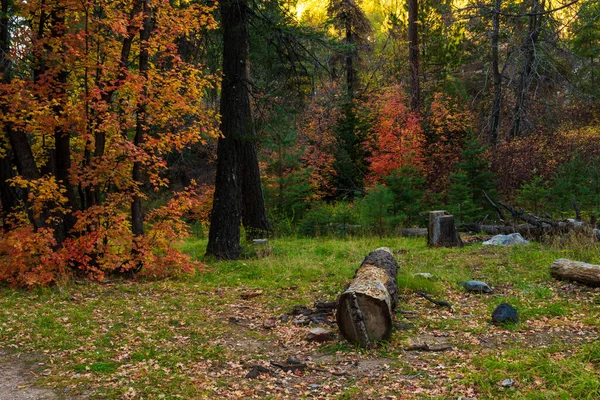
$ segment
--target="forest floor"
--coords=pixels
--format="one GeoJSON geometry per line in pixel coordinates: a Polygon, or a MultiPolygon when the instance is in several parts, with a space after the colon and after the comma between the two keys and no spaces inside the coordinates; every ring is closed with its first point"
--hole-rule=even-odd
{"type": "MultiPolygon", "coordinates": [[[[600,397],[600,289],[551,279],[547,270],[554,259],[563,257],[600,264],[600,248],[576,243],[554,246],[538,244],[515,248],[484,247],[477,243],[461,249],[427,249],[423,239],[374,238],[366,239],[272,239],[272,252],[264,257],[210,264],[205,271],[183,279],[154,282],[113,281],[101,284],[77,281],[30,291],[0,287],[0,399],[49,399],[302,398],[375,399],[448,398],[463,399],[521,398],[542,399],[557,398],[596,399],[600,397]],[[311,327],[289,312],[297,305],[312,307],[315,300],[334,301],[368,252],[384,245],[394,250],[400,266],[399,279],[400,298],[395,329],[390,341],[367,350],[354,347],[340,337],[335,326],[321,325],[332,331],[332,340],[320,344],[305,339],[311,327]],[[496,326],[490,323],[492,310],[503,301],[516,306],[521,321],[514,326],[496,326]],[[466,293],[456,282],[470,279],[486,280],[494,290],[490,295],[466,293]],[[420,290],[453,304],[453,310],[438,307],[416,294],[420,290]],[[285,372],[271,363],[285,364],[290,357],[306,365],[304,369],[285,372]],[[257,365],[266,368],[256,379],[246,376],[257,365]],[[409,350],[422,344],[441,351],[409,350]],[[421,271],[432,274],[432,280],[413,275],[421,271]]],[[[201,240],[186,243],[186,251],[202,255],[206,242],[201,240]]]]}

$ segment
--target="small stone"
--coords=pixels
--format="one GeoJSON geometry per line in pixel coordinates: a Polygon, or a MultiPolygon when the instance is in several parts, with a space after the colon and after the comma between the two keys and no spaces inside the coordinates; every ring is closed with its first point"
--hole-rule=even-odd
{"type": "Polygon", "coordinates": [[[317,384],[310,384],[309,387],[311,390],[315,390],[321,387],[321,385],[317,384]]]}
{"type": "Polygon", "coordinates": [[[518,313],[516,309],[512,306],[506,303],[502,303],[496,307],[492,314],[492,319],[493,323],[497,324],[510,323],[518,323],[518,313]]]}
{"type": "Polygon", "coordinates": [[[492,290],[485,282],[473,280],[469,280],[471,281],[458,282],[458,284],[464,287],[466,291],[481,293],[490,293],[493,291],[492,290]]]}
{"type": "Polygon", "coordinates": [[[323,328],[317,327],[318,328],[314,328],[310,329],[306,337],[307,341],[318,342],[323,342],[331,340],[331,332],[328,330],[323,328]]]}
{"type": "Polygon", "coordinates": [[[504,379],[501,383],[502,387],[508,388],[513,386],[515,382],[513,379],[507,378],[509,379],[504,379]]]}
{"type": "Polygon", "coordinates": [[[426,279],[433,279],[433,275],[431,273],[427,273],[422,272],[418,273],[413,274],[413,277],[418,277],[426,279]]]}

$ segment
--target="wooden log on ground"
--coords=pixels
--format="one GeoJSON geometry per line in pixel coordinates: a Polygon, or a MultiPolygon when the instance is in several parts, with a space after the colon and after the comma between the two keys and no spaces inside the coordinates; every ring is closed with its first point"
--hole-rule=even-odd
{"type": "Polygon", "coordinates": [[[569,280],[579,282],[589,286],[598,287],[600,286],[600,265],[596,265],[567,259],[556,259],[550,267],[550,273],[552,277],[562,280],[569,280]]]}
{"type": "Polygon", "coordinates": [[[398,265],[389,248],[379,248],[368,255],[357,270],[351,283],[339,299],[336,315],[337,324],[343,337],[352,343],[365,347],[369,346],[376,341],[389,339],[393,326],[392,317],[398,301],[397,278],[397,271],[398,265]]]}
{"type": "Polygon", "coordinates": [[[443,210],[433,211],[429,213],[429,220],[427,242],[428,246],[433,247],[462,247],[463,244],[455,225],[454,216],[443,210]]]}
{"type": "Polygon", "coordinates": [[[427,237],[428,232],[428,228],[402,228],[398,230],[398,232],[399,236],[404,237],[427,237]]]}

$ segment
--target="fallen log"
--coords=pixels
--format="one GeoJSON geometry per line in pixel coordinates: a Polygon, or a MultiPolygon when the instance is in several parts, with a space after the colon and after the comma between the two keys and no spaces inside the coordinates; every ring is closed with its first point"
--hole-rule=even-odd
{"type": "Polygon", "coordinates": [[[551,276],[557,279],[574,281],[582,283],[586,285],[596,287],[600,286],[600,265],[596,265],[567,259],[556,259],[550,267],[550,272],[551,276]]]}
{"type": "Polygon", "coordinates": [[[569,220],[565,221],[555,221],[554,225],[547,224],[541,225],[524,224],[514,225],[494,225],[464,224],[460,229],[472,232],[480,232],[491,235],[518,233],[528,239],[539,240],[547,236],[562,235],[571,232],[592,238],[596,240],[600,240],[600,230],[593,229],[591,225],[587,225],[579,222],[572,222],[576,220],[569,220]]]}
{"type": "Polygon", "coordinates": [[[339,299],[336,315],[336,320],[342,336],[350,342],[365,347],[369,346],[376,341],[389,339],[393,326],[392,319],[398,298],[398,293],[396,280],[398,265],[389,248],[379,248],[368,255],[357,270],[351,283],[339,299]]]}
{"type": "Polygon", "coordinates": [[[429,213],[429,218],[427,242],[428,246],[433,247],[462,247],[463,244],[455,225],[454,216],[443,210],[433,211],[429,213]]]}

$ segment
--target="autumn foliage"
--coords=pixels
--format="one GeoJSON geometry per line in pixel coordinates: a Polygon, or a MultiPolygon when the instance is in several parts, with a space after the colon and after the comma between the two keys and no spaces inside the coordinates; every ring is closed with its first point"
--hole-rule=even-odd
{"type": "Polygon", "coordinates": [[[14,163],[10,177],[0,182],[5,193],[11,193],[16,205],[2,211],[4,232],[0,238],[0,279],[22,286],[45,285],[74,270],[99,281],[111,273],[140,273],[153,276],[163,276],[191,270],[195,265],[175,247],[188,231],[181,216],[198,206],[192,202],[199,188],[190,188],[174,196],[164,207],[148,212],[141,210],[148,189],[157,190],[167,185],[165,155],[216,135],[216,114],[205,106],[205,91],[216,84],[216,78],[181,56],[178,45],[216,26],[210,7],[193,3],[151,2],[147,0],[78,2],[62,0],[53,2],[36,1],[20,2],[13,9],[16,23],[9,53],[4,55],[0,95],[0,138],[2,163],[14,163]]]}
{"type": "Polygon", "coordinates": [[[370,165],[370,174],[368,179],[373,182],[378,182],[402,166],[411,165],[418,169],[422,169],[423,157],[423,148],[425,141],[422,130],[420,117],[409,110],[407,97],[402,86],[396,85],[385,89],[371,100],[370,108],[373,115],[373,121],[371,135],[366,145],[371,154],[367,159],[370,165]]]}

